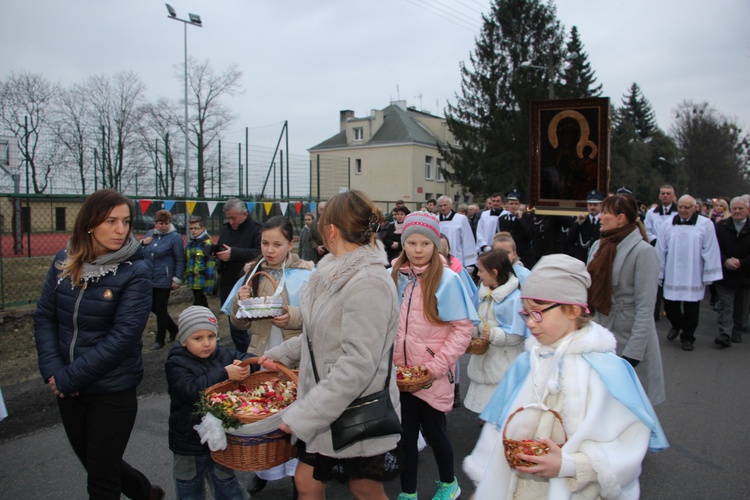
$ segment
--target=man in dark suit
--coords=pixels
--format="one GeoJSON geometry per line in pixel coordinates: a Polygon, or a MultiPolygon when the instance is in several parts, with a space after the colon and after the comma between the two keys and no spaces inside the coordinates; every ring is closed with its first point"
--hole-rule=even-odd
{"type": "Polygon", "coordinates": [[[532,247],[532,243],[534,236],[534,216],[530,213],[524,213],[519,210],[521,202],[521,194],[516,189],[506,194],[506,198],[507,202],[505,208],[506,212],[498,217],[498,232],[506,231],[510,233],[516,245],[519,258],[527,269],[531,269],[536,262],[532,247]]]}
{"type": "Polygon", "coordinates": [[[603,194],[596,191],[591,191],[587,196],[587,205],[588,213],[578,215],[576,221],[570,228],[568,235],[568,239],[567,254],[585,263],[587,262],[589,250],[593,242],[599,239],[600,233],[600,229],[599,216],[601,212],[601,205],[604,198],[603,194]]]}

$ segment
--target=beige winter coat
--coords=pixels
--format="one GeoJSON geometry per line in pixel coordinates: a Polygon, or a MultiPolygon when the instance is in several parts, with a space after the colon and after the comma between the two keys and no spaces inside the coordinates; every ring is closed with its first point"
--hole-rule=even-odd
{"type": "MultiPolygon", "coordinates": [[[[330,254],[323,258],[300,294],[300,310],[303,320],[305,334],[291,339],[265,353],[270,357],[285,364],[300,367],[300,378],[297,401],[286,410],[282,418],[296,435],[306,443],[307,451],[331,457],[344,458],[363,456],[375,456],[392,450],[397,446],[400,436],[394,435],[362,441],[336,452],[332,448],[330,425],[354,399],[383,389],[391,360],[390,351],[396,337],[399,310],[396,287],[385,267],[387,257],[379,241],[377,248],[360,247],[352,252],[338,256],[330,254]],[[310,338],[321,383],[315,383],[306,337],[310,338]]],[[[399,394],[394,370],[391,377],[389,389],[393,404],[400,416],[399,394]]]]}

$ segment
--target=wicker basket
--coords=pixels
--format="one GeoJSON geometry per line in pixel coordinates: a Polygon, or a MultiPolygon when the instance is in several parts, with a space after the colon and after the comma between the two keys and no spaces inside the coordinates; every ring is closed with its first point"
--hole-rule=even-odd
{"type": "MultiPolygon", "coordinates": [[[[279,295],[271,295],[273,296],[253,297],[239,301],[238,317],[257,319],[273,317],[283,315],[283,298],[279,295]]],[[[246,282],[247,286],[255,279],[260,276],[265,276],[272,284],[274,289],[278,291],[278,285],[271,275],[262,271],[258,271],[251,275],[246,282]]]]}
{"type": "Polygon", "coordinates": [[[429,372],[425,370],[422,377],[417,378],[401,379],[397,379],[397,385],[400,392],[415,392],[424,388],[432,380],[432,376],[429,372]]]}
{"type": "MultiPolygon", "coordinates": [[[[257,436],[240,436],[226,433],[227,445],[226,449],[217,451],[211,451],[211,455],[214,461],[232,469],[245,471],[264,470],[286,462],[295,456],[297,448],[291,444],[291,435],[279,430],[257,436]]],[[[247,378],[241,381],[226,381],[213,385],[205,390],[206,396],[217,393],[222,393],[234,390],[239,390],[243,387],[255,387],[269,380],[276,379],[298,382],[298,372],[290,369],[281,363],[276,362],[279,371],[260,371],[253,373],[247,378]]],[[[270,415],[238,415],[234,417],[244,424],[255,423],[270,415]]],[[[243,360],[240,364],[244,366],[257,362],[259,358],[254,357],[243,360]]]]}
{"type": "Polygon", "coordinates": [[[284,463],[296,455],[296,447],[291,444],[291,435],[279,430],[260,436],[239,436],[230,434],[226,434],[227,444],[226,450],[211,451],[211,456],[214,461],[231,469],[245,471],[265,470],[284,463]]]}
{"type": "Polygon", "coordinates": [[[485,354],[487,352],[489,345],[489,340],[478,337],[472,337],[471,341],[467,347],[465,352],[466,354],[481,355],[485,354]]]}
{"type": "MultiPolygon", "coordinates": [[[[523,467],[530,467],[537,464],[519,459],[517,453],[529,455],[544,455],[548,453],[549,449],[545,443],[533,440],[517,440],[507,439],[506,435],[507,429],[513,417],[526,408],[521,407],[509,416],[503,429],[503,441],[505,456],[511,468],[515,469],[520,466],[523,467]]],[[[564,436],[564,442],[557,445],[561,447],[567,442],[567,434],[564,429],[562,419],[558,412],[548,409],[560,423],[564,436]]]]}

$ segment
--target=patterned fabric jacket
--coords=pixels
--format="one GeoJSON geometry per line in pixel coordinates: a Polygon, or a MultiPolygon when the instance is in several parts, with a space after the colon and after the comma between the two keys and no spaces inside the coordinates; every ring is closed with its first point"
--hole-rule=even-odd
{"type": "Polygon", "coordinates": [[[189,289],[203,289],[206,294],[211,294],[215,283],[215,263],[210,256],[213,242],[211,238],[205,230],[198,238],[189,238],[185,251],[186,266],[183,281],[189,289]]]}

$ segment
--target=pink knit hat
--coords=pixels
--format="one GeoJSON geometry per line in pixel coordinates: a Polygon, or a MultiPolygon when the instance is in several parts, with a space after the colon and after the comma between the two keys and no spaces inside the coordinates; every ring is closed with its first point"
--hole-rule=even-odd
{"type": "Polygon", "coordinates": [[[428,238],[434,243],[435,247],[439,247],[440,230],[439,227],[439,220],[437,216],[431,213],[424,211],[411,212],[405,219],[401,235],[401,242],[404,246],[408,236],[414,233],[422,235],[428,238]]]}

